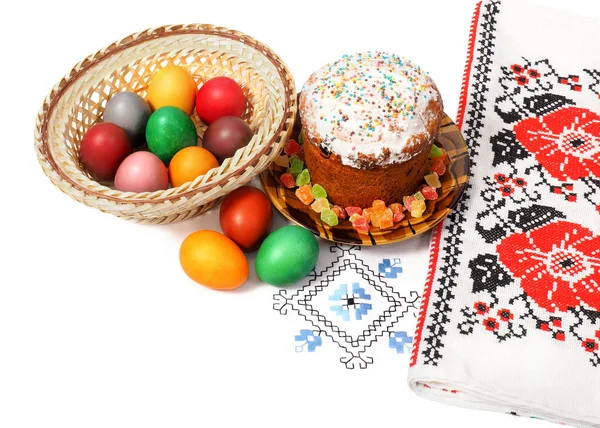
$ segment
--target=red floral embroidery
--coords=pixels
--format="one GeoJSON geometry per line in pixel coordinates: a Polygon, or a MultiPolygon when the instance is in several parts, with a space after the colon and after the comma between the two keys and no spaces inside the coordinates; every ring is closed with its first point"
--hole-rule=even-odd
{"type": "Polygon", "coordinates": [[[495,331],[499,329],[499,324],[496,320],[496,319],[492,317],[489,317],[483,320],[483,324],[488,331],[495,331]]]}
{"type": "Polygon", "coordinates": [[[523,120],[515,125],[516,138],[527,150],[535,154],[536,160],[554,177],[563,181],[570,179],[574,180],[592,175],[600,177],[600,116],[589,110],[576,107],[567,107],[538,118],[531,118],[523,120]]]}
{"type": "Polygon", "coordinates": [[[565,333],[561,331],[554,333],[553,338],[559,341],[565,341],[565,333]]]}
{"type": "Polygon", "coordinates": [[[505,238],[496,246],[500,261],[510,270],[514,277],[520,279],[520,286],[539,306],[551,312],[558,310],[565,311],[570,307],[577,307],[583,303],[600,312],[600,236],[596,236],[588,229],[577,224],[565,221],[558,221],[524,233],[516,233],[505,238]]]}
{"type": "Polygon", "coordinates": [[[476,302],[474,305],[475,311],[476,309],[477,314],[482,315],[486,314],[489,312],[489,308],[487,304],[483,302],[476,302]]]}
{"type": "Polygon", "coordinates": [[[526,66],[522,66],[518,64],[512,64],[511,69],[514,75],[514,79],[519,85],[523,86],[529,83],[529,78],[537,79],[541,77],[541,75],[538,71],[534,69],[530,69],[526,66]]]}
{"type": "Polygon", "coordinates": [[[510,310],[506,309],[500,309],[497,314],[499,314],[498,315],[502,321],[510,321],[514,319],[514,316],[510,310]]]}
{"type": "Polygon", "coordinates": [[[585,351],[588,352],[594,352],[598,350],[599,346],[597,342],[594,339],[588,338],[584,340],[583,339],[581,346],[584,347],[585,351]]]}

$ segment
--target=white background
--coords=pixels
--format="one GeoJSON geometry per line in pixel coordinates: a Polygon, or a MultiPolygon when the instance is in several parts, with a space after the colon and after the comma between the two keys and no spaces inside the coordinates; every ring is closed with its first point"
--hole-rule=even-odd
{"type": "MultiPolygon", "coordinates": [[[[541,422],[456,408],[417,398],[406,386],[407,357],[394,367],[379,365],[365,371],[348,371],[339,364],[326,369],[316,366],[316,360],[292,358],[288,344],[277,343],[278,319],[271,314],[272,289],[265,285],[250,285],[232,293],[217,293],[192,283],[178,265],[178,249],[183,238],[196,229],[216,228],[216,212],[172,226],[138,226],[77,204],[52,186],[37,163],[33,147],[33,121],[44,96],[77,61],[120,38],[148,27],[180,23],[213,23],[243,31],[271,46],[292,69],[298,90],[310,72],[342,54],[367,49],[394,52],[410,58],[430,72],[443,95],[447,113],[455,118],[474,1],[381,1],[345,2],[181,1],[127,3],[123,1],[14,3],[3,7],[0,29],[0,143],[2,192],[0,202],[0,427],[232,427],[236,426],[311,427],[449,426],[478,427],[535,426],[541,422]]],[[[424,281],[428,235],[399,245],[414,256],[415,281],[424,281]]],[[[598,1],[558,1],[543,2],[600,19],[598,1]]]]}

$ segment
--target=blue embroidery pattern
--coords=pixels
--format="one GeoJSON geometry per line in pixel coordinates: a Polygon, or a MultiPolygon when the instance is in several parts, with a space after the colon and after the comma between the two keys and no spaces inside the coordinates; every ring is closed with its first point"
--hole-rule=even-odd
{"type": "Polygon", "coordinates": [[[396,350],[397,353],[403,354],[405,346],[413,343],[413,337],[409,336],[405,331],[398,331],[390,333],[389,342],[389,347],[396,350]]]}
{"type": "Polygon", "coordinates": [[[314,352],[316,348],[322,345],[322,340],[320,336],[315,334],[313,330],[304,329],[300,330],[300,334],[295,336],[295,341],[301,343],[295,347],[296,352],[303,352],[305,349],[309,352],[314,352]]]}
{"type": "Polygon", "coordinates": [[[372,309],[372,305],[369,303],[363,303],[362,300],[371,300],[371,296],[366,293],[364,289],[360,287],[359,283],[352,283],[352,294],[349,295],[347,291],[347,284],[341,284],[339,288],[335,291],[333,295],[329,296],[329,301],[341,301],[342,304],[329,307],[346,321],[350,321],[350,308],[354,309],[355,320],[361,321],[363,315],[365,315],[372,309]]]}
{"type": "Polygon", "coordinates": [[[383,259],[382,263],[379,263],[378,266],[379,273],[383,275],[387,278],[394,279],[398,277],[398,274],[402,273],[402,268],[399,263],[401,262],[399,258],[394,258],[393,263],[388,259],[383,259]]]}

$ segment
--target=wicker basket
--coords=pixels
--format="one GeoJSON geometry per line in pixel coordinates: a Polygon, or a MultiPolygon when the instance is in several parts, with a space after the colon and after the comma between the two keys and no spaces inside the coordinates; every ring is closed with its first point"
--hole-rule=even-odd
{"type": "MultiPolygon", "coordinates": [[[[79,202],[125,219],[148,224],[164,224],[191,218],[215,206],[223,196],[247,182],[267,167],[279,153],[292,132],[297,108],[294,80],[286,65],[267,46],[240,32],[214,26],[193,24],[153,28],[127,37],[90,56],[75,66],[52,90],[45,100],[37,117],[35,132],[35,147],[39,161],[45,173],[58,188],[79,202]],[[191,182],[176,188],[149,193],[124,193],[91,179],[79,162],[79,144],[86,131],[101,119],[104,107],[108,99],[117,92],[128,90],[145,96],[148,83],[154,73],[168,64],[177,64],[187,69],[199,85],[210,78],[222,75],[230,77],[240,83],[248,101],[244,118],[255,133],[251,142],[217,168],[191,182]]],[[[201,140],[205,128],[195,113],[191,116],[196,125],[201,140]]]]}

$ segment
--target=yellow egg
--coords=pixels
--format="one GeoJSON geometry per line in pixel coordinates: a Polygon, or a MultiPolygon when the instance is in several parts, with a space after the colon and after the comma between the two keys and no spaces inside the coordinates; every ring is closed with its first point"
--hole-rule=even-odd
{"type": "Polygon", "coordinates": [[[196,93],[197,89],[193,78],[189,72],[180,66],[174,65],[169,65],[156,73],[152,78],[148,87],[146,99],[154,111],[163,106],[172,106],[177,107],[189,114],[191,114],[194,108],[196,93]]]}
{"type": "Polygon", "coordinates": [[[189,235],[181,244],[179,256],[181,265],[185,273],[196,282],[207,287],[219,290],[229,290],[242,286],[247,279],[249,274],[248,261],[238,246],[228,237],[218,232],[210,230],[199,230],[189,235]]]}

